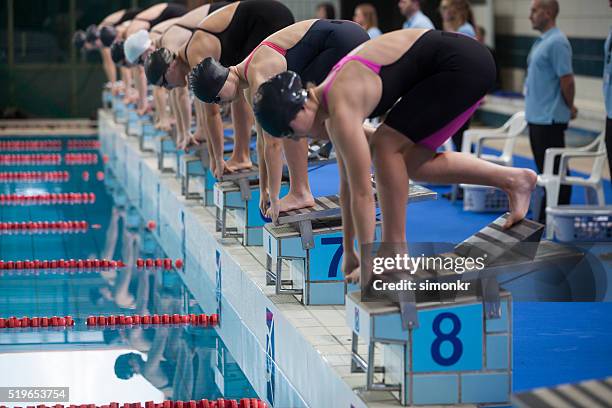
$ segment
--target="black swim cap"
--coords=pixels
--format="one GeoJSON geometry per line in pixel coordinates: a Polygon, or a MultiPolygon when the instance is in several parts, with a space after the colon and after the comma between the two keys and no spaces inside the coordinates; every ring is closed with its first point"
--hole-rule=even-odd
{"type": "Polygon", "coordinates": [[[77,30],[74,34],[72,40],[74,47],[78,50],[82,49],[86,41],[86,35],[84,31],[82,30],[77,30]]]}
{"type": "Polygon", "coordinates": [[[90,43],[95,43],[95,42],[99,37],[99,31],[97,27],[98,26],[91,24],[93,25],[88,26],[85,33],[86,33],[86,41],[90,43]]]}
{"type": "Polygon", "coordinates": [[[124,45],[124,41],[122,39],[121,41],[117,41],[112,44],[110,48],[111,53],[111,57],[114,63],[118,65],[124,65],[125,63],[124,45]]]}
{"type": "Polygon", "coordinates": [[[146,77],[149,84],[161,86],[159,84],[160,80],[176,56],[167,48],[159,48],[148,55],[145,60],[144,67],[146,77]]]}
{"type": "Polygon", "coordinates": [[[100,39],[104,47],[110,47],[112,43],[113,43],[115,39],[117,34],[117,30],[112,26],[105,26],[101,28],[99,33],[100,39]]]}
{"type": "Polygon", "coordinates": [[[206,103],[215,103],[219,102],[218,95],[227,80],[229,73],[229,69],[225,67],[211,57],[207,57],[195,66],[190,73],[189,78],[190,87],[196,97],[200,100],[206,103]]]}
{"type": "Polygon", "coordinates": [[[292,135],[292,130],[289,124],[296,116],[303,106],[307,98],[307,91],[303,88],[301,79],[298,74],[292,71],[286,71],[275,76],[261,85],[253,98],[254,112],[259,123],[266,132],[275,137],[280,137],[292,135]]]}

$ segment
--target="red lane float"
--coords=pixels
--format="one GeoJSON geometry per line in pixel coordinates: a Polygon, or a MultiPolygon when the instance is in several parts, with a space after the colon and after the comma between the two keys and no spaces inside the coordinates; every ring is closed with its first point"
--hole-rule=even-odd
{"type": "MultiPolygon", "coordinates": [[[[163,268],[166,270],[171,270],[173,265],[171,259],[167,258],[149,258],[145,259],[139,258],[136,261],[136,266],[139,268],[148,268],[146,269],[154,268],[163,268]]],[[[177,268],[182,267],[182,260],[177,260],[175,264],[177,268]]]]}
{"type": "Polygon", "coordinates": [[[8,318],[0,318],[0,329],[9,328],[27,328],[31,327],[35,328],[40,327],[71,327],[75,325],[74,319],[70,316],[58,317],[59,316],[45,317],[26,317],[18,318],[13,316],[8,318]]]}
{"type": "Polygon", "coordinates": [[[81,220],[82,221],[72,220],[70,221],[39,221],[17,222],[0,222],[0,234],[10,234],[14,233],[19,234],[29,233],[31,234],[54,233],[83,233],[87,231],[89,226],[87,221],[81,220]]]}
{"type": "Polygon", "coordinates": [[[0,151],[19,151],[19,152],[27,150],[34,151],[59,151],[63,148],[60,140],[47,139],[49,140],[10,140],[0,141],[0,151]]]}
{"type": "Polygon", "coordinates": [[[67,150],[96,150],[100,148],[100,141],[96,140],[89,140],[71,139],[73,140],[68,140],[67,145],[67,150]]]}
{"type": "Polygon", "coordinates": [[[69,181],[69,173],[66,171],[33,172],[20,171],[22,172],[0,172],[0,182],[28,182],[32,183],[41,182],[52,182],[57,183],[69,181]]]}
{"type": "MultiPolygon", "coordinates": [[[[210,400],[206,399],[185,401],[177,400],[168,400],[158,403],[153,401],[125,403],[112,402],[104,405],[87,404],[73,405],[75,404],[67,405],[57,404],[48,406],[41,404],[36,406],[36,408],[144,408],[234,408],[268,408],[267,403],[257,398],[243,398],[239,400],[219,398],[216,400],[210,400]]],[[[0,408],[6,408],[6,406],[0,406],[0,408]]]]}
{"type": "Polygon", "coordinates": [[[123,315],[95,316],[89,316],[86,320],[86,325],[90,327],[107,326],[124,326],[155,325],[182,325],[205,326],[216,326],[219,322],[218,314],[205,315],[207,314],[190,314],[186,315],[176,314],[171,315],[167,314],[160,315],[156,314],[152,315],[137,315],[127,316],[123,315]]]}
{"type": "Polygon", "coordinates": [[[49,153],[47,154],[4,154],[0,155],[0,165],[57,165],[61,164],[62,160],[61,155],[56,153],[49,153]]]}
{"type": "Polygon", "coordinates": [[[0,205],[44,205],[67,204],[91,204],[95,203],[96,198],[94,193],[80,192],[72,192],[70,193],[51,193],[30,195],[14,194],[0,194],[0,205]]]}
{"type": "Polygon", "coordinates": [[[75,269],[82,270],[118,268],[122,268],[127,265],[122,260],[94,259],[71,259],[67,260],[63,259],[58,260],[29,260],[7,261],[0,261],[0,270],[5,271],[17,270],[46,269],[75,269]]]}
{"type": "Polygon", "coordinates": [[[95,153],[66,153],[64,158],[65,164],[70,165],[76,165],[97,164],[98,162],[98,155],[95,153]]]}

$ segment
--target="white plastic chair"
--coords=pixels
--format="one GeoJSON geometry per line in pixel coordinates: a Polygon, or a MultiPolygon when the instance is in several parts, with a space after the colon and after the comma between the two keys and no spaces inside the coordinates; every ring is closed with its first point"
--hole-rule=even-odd
{"type": "MultiPolygon", "coordinates": [[[[607,162],[606,157],[605,132],[602,132],[594,141],[585,146],[577,148],[550,148],[546,150],[544,165],[544,172],[538,176],[537,186],[546,190],[546,208],[553,208],[558,206],[559,194],[561,185],[584,186],[587,204],[605,207],[605,199],[602,176],[604,166],[607,162]],[[567,175],[570,160],[577,158],[591,158],[593,162],[588,178],[567,175]],[[554,161],[560,155],[560,161],[558,173],[554,173],[554,161]]],[[[534,204],[534,219],[539,219],[542,199],[542,194],[537,194],[534,204]]],[[[547,212],[546,239],[552,239],[554,231],[552,223],[552,217],[547,212]]]]}
{"type": "Polygon", "coordinates": [[[502,127],[495,129],[472,129],[464,131],[461,149],[462,153],[474,154],[481,159],[506,166],[513,166],[513,154],[517,137],[526,129],[527,125],[525,118],[525,113],[522,111],[514,114],[502,127]],[[484,143],[491,140],[504,140],[505,142],[500,155],[488,154],[482,153],[484,143]],[[476,145],[475,153],[472,153],[471,147],[474,142],[476,145]]]}
{"type": "MultiPolygon", "coordinates": [[[[524,111],[521,111],[516,113],[506,122],[501,127],[494,129],[469,129],[464,132],[462,141],[461,152],[474,155],[479,158],[504,166],[513,166],[513,154],[517,138],[526,128],[527,124],[524,111]],[[500,155],[490,154],[486,154],[482,152],[485,142],[492,140],[504,140],[505,142],[500,155]],[[472,152],[472,144],[476,143],[476,148],[472,152]]],[[[458,192],[458,185],[453,185],[451,196],[451,201],[455,202],[458,192]]],[[[448,151],[448,144],[444,147],[448,151]]]]}

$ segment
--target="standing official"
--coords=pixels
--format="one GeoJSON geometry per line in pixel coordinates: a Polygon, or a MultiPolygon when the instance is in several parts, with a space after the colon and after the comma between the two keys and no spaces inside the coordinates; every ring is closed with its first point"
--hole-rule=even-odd
{"type": "MultiPolygon", "coordinates": [[[[539,173],[543,172],[544,161],[546,149],[554,147],[565,147],[564,134],[570,120],[576,117],[577,111],[574,105],[575,86],[572,65],[572,48],[567,38],[556,26],[556,21],[559,11],[559,6],[557,0],[532,0],[530,16],[533,29],[540,31],[542,34],[533,45],[527,59],[528,68],[525,88],[526,119],[529,125],[529,132],[532,151],[539,173]]],[[[571,195],[571,187],[562,185],[559,195],[559,204],[569,204],[571,195]]],[[[558,171],[559,161],[557,160],[553,170],[558,171]]],[[[545,217],[545,211],[541,211],[541,222],[545,217]]]]}

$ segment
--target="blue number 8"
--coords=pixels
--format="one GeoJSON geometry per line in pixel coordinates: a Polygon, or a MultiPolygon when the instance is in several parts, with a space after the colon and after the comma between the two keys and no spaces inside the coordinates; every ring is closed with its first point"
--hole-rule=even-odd
{"type": "Polygon", "coordinates": [[[436,337],[431,346],[431,354],[434,361],[441,366],[451,366],[458,362],[463,353],[463,344],[457,336],[461,329],[461,322],[457,315],[449,312],[443,312],[436,316],[432,324],[432,329],[436,337]],[[443,357],[440,351],[441,346],[444,341],[447,341],[451,343],[453,347],[453,353],[448,357],[443,357]],[[441,324],[446,319],[450,319],[453,325],[452,330],[448,333],[443,333],[441,330],[441,324]]]}

